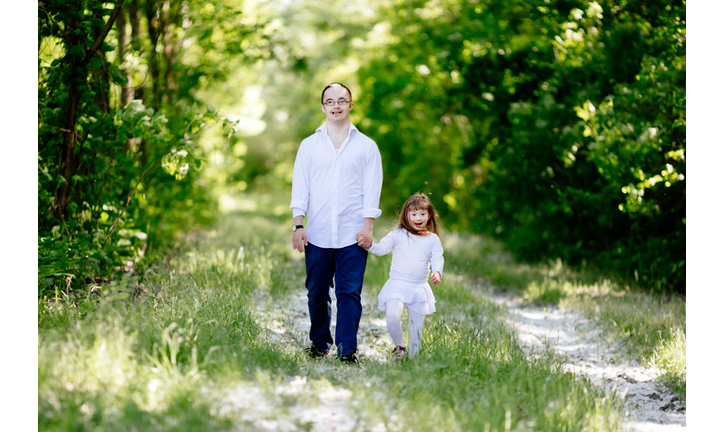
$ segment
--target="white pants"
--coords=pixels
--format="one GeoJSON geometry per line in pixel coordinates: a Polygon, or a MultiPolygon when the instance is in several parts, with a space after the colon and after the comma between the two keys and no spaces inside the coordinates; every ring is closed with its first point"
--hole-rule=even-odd
{"type": "MultiPolygon", "coordinates": [[[[394,342],[398,346],[405,347],[401,319],[403,310],[406,306],[401,300],[393,299],[386,302],[386,318],[388,330],[394,342]]],[[[414,312],[408,309],[408,326],[409,336],[408,357],[414,357],[420,350],[425,315],[414,312]]]]}

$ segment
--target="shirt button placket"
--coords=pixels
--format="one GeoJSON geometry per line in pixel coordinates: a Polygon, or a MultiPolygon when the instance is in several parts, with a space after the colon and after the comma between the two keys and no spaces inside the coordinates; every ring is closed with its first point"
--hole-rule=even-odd
{"type": "Polygon", "coordinates": [[[332,206],[332,243],[334,248],[338,248],[338,228],[337,224],[338,218],[338,169],[337,158],[335,157],[333,165],[333,183],[332,206]]]}

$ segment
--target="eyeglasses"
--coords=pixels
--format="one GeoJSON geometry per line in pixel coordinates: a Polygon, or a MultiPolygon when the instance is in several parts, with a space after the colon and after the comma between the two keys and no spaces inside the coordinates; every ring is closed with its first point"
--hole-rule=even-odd
{"type": "Polygon", "coordinates": [[[348,100],[342,99],[336,101],[329,99],[331,100],[328,100],[324,101],[324,105],[329,106],[334,106],[336,102],[339,106],[344,106],[348,104],[349,102],[348,100]]]}

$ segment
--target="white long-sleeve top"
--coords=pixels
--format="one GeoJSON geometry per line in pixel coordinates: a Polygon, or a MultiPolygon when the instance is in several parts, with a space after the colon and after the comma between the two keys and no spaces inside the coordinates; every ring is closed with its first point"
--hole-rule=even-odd
{"type": "Polygon", "coordinates": [[[442,244],[438,236],[433,233],[422,235],[414,235],[402,228],[395,228],[377,243],[373,243],[369,252],[380,257],[393,251],[392,261],[389,275],[391,279],[396,279],[419,283],[426,282],[430,271],[438,271],[442,276],[444,263],[442,244]]]}
{"type": "Polygon", "coordinates": [[[307,218],[305,228],[308,241],[318,247],[327,248],[341,248],[357,243],[355,236],[364,226],[364,218],[378,218],[381,214],[379,203],[383,177],[380,152],[375,142],[362,133],[352,124],[345,139],[339,149],[335,148],[327,132],[326,122],[301,143],[295,159],[290,207],[294,217],[306,214],[307,218]]]}

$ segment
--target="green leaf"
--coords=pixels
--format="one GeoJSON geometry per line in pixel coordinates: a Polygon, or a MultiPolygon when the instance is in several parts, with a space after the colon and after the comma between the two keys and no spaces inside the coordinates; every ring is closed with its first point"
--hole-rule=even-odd
{"type": "Polygon", "coordinates": [[[122,293],[116,293],[111,295],[107,297],[106,298],[107,301],[116,301],[125,299],[129,297],[129,294],[124,292],[120,292],[122,293]]]}
{"type": "Polygon", "coordinates": [[[93,310],[95,305],[93,301],[89,298],[86,298],[80,305],[82,309],[89,311],[91,311],[93,310]]]}

